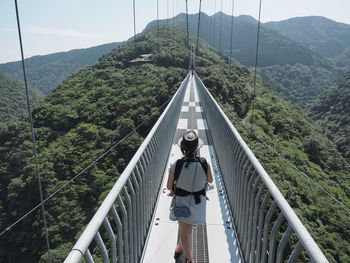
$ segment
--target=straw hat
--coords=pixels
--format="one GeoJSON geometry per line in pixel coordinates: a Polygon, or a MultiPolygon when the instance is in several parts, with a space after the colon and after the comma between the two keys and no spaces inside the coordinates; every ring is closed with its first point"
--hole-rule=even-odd
{"type": "Polygon", "coordinates": [[[195,151],[202,147],[204,144],[203,140],[199,138],[195,131],[193,130],[188,130],[178,141],[178,145],[180,148],[183,154],[187,154],[195,151]]]}

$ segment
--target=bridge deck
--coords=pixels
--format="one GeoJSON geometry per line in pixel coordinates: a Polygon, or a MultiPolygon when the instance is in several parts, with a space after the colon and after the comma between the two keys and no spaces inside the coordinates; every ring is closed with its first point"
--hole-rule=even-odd
{"type": "MultiPolygon", "coordinates": [[[[230,221],[229,210],[226,204],[226,197],[219,168],[217,163],[215,151],[206,122],[205,116],[199,100],[194,79],[192,78],[187,86],[183,104],[176,132],[173,141],[173,145],[168,160],[167,168],[177,159],[182,157],[177,141],[187,129],[193,129],[197,131],[200,137],[204,140],[205,144],[200,150],[199,154],[207,159],[212,169],[215,188],[206,193],[209,199],[207,206],[206,225],[193,225],[193,234],[192,241],[195,263],[208,262],[241,262],[239,249],[237,245],[236,236],[230,221]]],[[[167,171],[165,171],[161,189],[158,199],[155,213],[141,262],[147,263],[174,262],[173,255],[178,238],[178,227],[177,222],[169,221],[169,210],[171,199],[165,193],[167,177],[167,171]]]]}

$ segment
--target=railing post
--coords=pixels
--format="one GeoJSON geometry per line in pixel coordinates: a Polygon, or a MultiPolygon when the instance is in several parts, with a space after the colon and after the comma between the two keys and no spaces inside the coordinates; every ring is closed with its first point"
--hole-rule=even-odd
{"type": "Polygon", "coordinates": [[[282,238],[277,249],[277,260],[288,258],[288,255],[284,255],[285,242],[291,241],[296,242],[290,238],[292,232],[295,234],[299,240],[295,248],[289,258],[289,262],[293,262],[299,255],[302,247],[310,257],[313,262],[324,263],[328,262],[324,255],[301,222],[276,186],[220,107],[201,81],[196,74],[194,74],[198,93],[200,100],[205,111],[210,132],[213,134],[213,142],[217,151],[218,159],[226,189],[234,188],[234,191],[227,191],[233,222],[238,235],[240,246],[245,259],[250,262],[266,262],[266,258],[267,254],[266,249],[269,244],[269,261],[274,260],[276,251],[274,238],[276,233],[281,230],[279,225],[273,216],[277,208],[281,211],[280,218],[284,217],[288,224],[288,230],[282,238]],[[272,219],[274,220],[275,228],[270,232],[269,224],[272,219]],[[268,239],[268,235],[272,235],[270,242],[268,239]],[[256,183],[254,177],[259,178],[256,183]],[[269,205],[271,199],[273,204],[269,205]],[[260,199],[264,195],[263,201],[260,199]]]}

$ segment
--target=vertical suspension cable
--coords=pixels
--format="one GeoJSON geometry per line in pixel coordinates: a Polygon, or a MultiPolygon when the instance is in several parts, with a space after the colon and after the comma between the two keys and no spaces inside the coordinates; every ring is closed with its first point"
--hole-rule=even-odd
{"type": "Polygon", "coordinates": [[[167,26],[169,26],[169,0],[167,0],[167,26]]]}
{"type": "MultiPolygon", "coordinates": [[[[160,33],[159,18],[159,0],[157,0],[157,38],[158,52],[160,52],[160,33]]],[[[159,67],[159,57],[156,62],[158,67],[159,67]]]]}
{"type": "Polygon", "coordinates": [[[216,50],[218,49],[215,47],[216,31],[216,0],[214,0],[214,14],[213,29],[213,34],[212,45],[215,49],[216,50]]]}
{"type": "Polygon", "coordinates": [[[209,26],[208,41],[207,41],[210,45],[211,43],[211,38],[212,32],[211,28],[212,24],[212,16],[211,18],[212,10],[212,2],[213,1],[209,0],[209,12],[208,16],[209,22],[209,26]]]}
{"type": "MultiPolygon", "coordinates": [[[[210,0],[208,0],[207,3],[206,9],[207,13],[207,17],[203,17],[208,20],[206,21],[205,26],[204,33],[208,33],[205,35],[203,33],[203,40],[205,40],[208,44],[209,42],[208,43],[209,35],[209,14],[210,10],[209,5],[210,1],[209,3],[210,0]]],[[[203,11],[203,15],[205,12],[206,11],[203,11]]]]}
{"type": "Polygon", "coordinates": [[[193,62],[192,49],[189,36],[189,24],[188,7],[188,0],[186,0],[186,19],[187,35],[187,43],[188,47],[189,61],[189,70],[193,68],[193,62]]]}
{"type": "Polygon", "coordinates": [[[174,0],[174,11],[175,9],[174,14],[174,18],[175,22],[174,23],[176,27],[178,22],[177,11],[178,11],[177,8],[178,10],[177,4],[178,3],[174,0]]]}
{"type": "MultiPolygon", "coordinates": [[[[256,86],[257,68],[258,61],[259,47],[260,28],[261,14],[261,10],[262,0],[260,0],[259,3],[259,12],[258,23],[257,34],[256,47],[255,66],[254,73],[254,77],[253,90],[254,88],[253,95],[252,109],[251,122],[251,127],[250,134],[252,137],[254,130],[253,132],[254,118],[255,104],[256,90],[256,86]]],[[[249,145],[251,145],[251,141],[250,139],[249,145]]]]}
{"type": "Polygon", "coordinates": [[[133,24],[134,28],[134,36],[135,48],[136,46],[136,11],[135,4],[135,0],[133,0],[133,20],[134,26],[133,24]]]}
{"type": "Polygon", "coordinates": [[[200,24],[201,10],[201,6],[202,0],[200,0],[199,6],[199,10],[198,23],[197,36],[196,49],[195,53],[196,51],[196,55],[197,55],[199,46],[199,40],[200,28],[200,24]]]}
{"type": "Polygon", "coordinates": [[[234,0],[232,0],[232,12],[231,25],[231,29],[230,44],[230,56],[229,58],[231,63],[232,61],[232,57],[233,41],[233,33],[234,17],[234,0]]]}
{"type": "Polygon", "coordinates": [[[157,38],[158,42],[157,40],[158,44],[158,49],[160,44],[159,40],[160,42],[159,35],[159,0],[157,0],[157,38]]]}
{"type": "Polygon", "coordinates": [[[172,17],[173,23],[173,27],[175,27],[175,0],[173,0],[173,9],[172,16],[173,18],[172,17]]]}
{"type": "Polygon", "coordinates": [[[222,54],[222,45],[221,47],[222,41],[222,20],[223,12],[222,14],[223,10],[223,0],[221,0],[221,6],[220,21],[220,31],[219,35],[220,33],[219,40],[219,54],[222,54]]]}
{"type": "MultiPolygon", "coordinates": [[[[161,76],[160,71],[160,66],[159,59],[157,56],[156,64],[158,72],[157,85],[157,101],[159,106],[161,102],[160,99],[160,81],[161,76]]],[[[157,37],[158,53],[160,53],[160,36],[159,19],[159,0],[157,0],[157,37]]]]}
{"type": "Polygon", "coordinates": [[[21,55],[22,65],[23,74],[25,87],[26,97],[27,108],[29,117],[31,134],[33,147],[33,151],[35,162],[35,166],[36,174],[38,181],[39,192],[41,205],[44,224],[45,231],[46,243],[48,255],[48,259],[49,263],[51,263],[51,257],[50,248],[49,237],[46,218],[45,211],[45,206],[43,202],[43,193],[42,189],[41,178],[39,168],[39,162],[38,158],[36,141],[33,122],[30,103],[29,93],[26,74],[24,59],[23,45],[22,40],[20,22],[19,17],[19,13],[18,9],[17,0],[15,0],[15,4],[16,14],[18,33],[20,44],[21,55]]]}
{"type": "Polygon", "coordinates": [[[187,32],[187,40],[188,46],[190,49],[190,45],[189,32],[189,24],[188,9],[188,0],[186,0],[186,16],[187,32]]]}

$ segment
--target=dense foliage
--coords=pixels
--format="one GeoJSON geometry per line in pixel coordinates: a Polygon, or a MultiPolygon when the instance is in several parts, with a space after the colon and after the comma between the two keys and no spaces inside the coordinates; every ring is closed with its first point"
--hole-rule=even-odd
{"type": "Polygon", "coordinates": [[[198,69],[203,81],[221,105],[226,113],[241,133],[287,200],[294,209],[315,240],[324,252],[330,262],[350,262],[350,214],[347,210],[312,182],[315,182],[350,208],[350,184],[349,180],[350,172],[344,159],[333,144],[323,133],[322,129],[307,118],[304,113],[292,107],[277,95],[259,84],[254,113],[254,136],[250,135],[252,113],[249,102],[252,97],[252,87],[248,72],[242,68],[223,64],[219,64],[209,67],[198,69]],[[240,109],[235,104],[235,100],[239,101],[240,109]]]}
{"type": "MultiPolygon", "coordinates": [[[[116,148],[113,152],[84,174],[60,194],[52,199],[46,205],[50,241],[54,262],[62,262],[75,241],[77,234],[91,218],[99,204],[118,177],[160,114],[159,107],[169,99],[185,77],[186,72],[183,68],[170,67],[168,63],[188,64],[187,52],[173,54],[167,50],[174,52],[183,50],[184,39],[180,38],[177,42],[168,43],[166,35],[161,38],[166,41],[151,63],[137,66],[129,67],[128,62],[143,53],[156,53],[158,46],[154,34],[150,34],[137,43],[124,46],[103,57],[97,64],[82,70],[65,81],[50,95],[41,104],[33,113],[36,131],[41,172],[45,197],[52,193],[65,182],[81,171],[113,144],[120,140],[142,122],[152,116],[151,120],[146,123],[116,148]],[[155,65],[156,60],[161,66],[155,65]]],[[[1,231],[21,216],[39,202],[39,198],[28,125],[18,121],[14,121],[0,127],[0,225],[1,231]]],[[[0,262],[46,262],[44,232],[41,211],[39,210],[0,238],[0,262]]]]}
{"type": "Polygon", "coordinates": [[[278,66],[278,65],[260,68],[261,76],[265,84],[270,87],[291,103],[300,107],[305,108],[317,98],[324,91],[336,85],[337,81],[344,73],[344,69],[328,69],[316,66],[310,66],[299,64],[291,65],[278,66]]]}
{"type": "MultiPolygon", "coordinates": [[[[120,45],[120,43],[111,43],[90,48],[73,50],[66,52],[61,52],[48,55],[36,56],[26,59],[25,61],[28,83],[36,89],[47,95],[65,79],[82,68],[96,63],[101,56],[109,52],[120,45]]],[[[0,64],[0,71],[9,75],[16,79],[21,80],[23,79],[22,66],[21,61],[12,62],[0,64]]]]}
{"type": "Polygon", "coordinates": [[[324,127],[328,136],[333,139],[338,149],[350,163],[350,92],[350,72],[348,72],[344,78],[339,82],[338,86],[328,90],[319,96],[312,106],[309,113],[312,118],[320,123],[322,127],[324,127]]]}
{"type": "MultiPolygon", "coordinates": [[[[186,34],[180,31],[163,28],[160,33],[159,43],[155,31],[146,32],[137,42],[120,47],[102,58],[96,65],[85,68],[62,83],[33,113],[38,141],[41,173],[43,178],[45,197],[89,164],[109,147],[154,113],[154,117],[114,150],[109,156],[102,160],[46,205],[50,239],[54,262],[62,262],[82,228],[89,220],[159,115],[158,107],[169,99],[185,76],[189,62],[186,44],[186,34]],[[130,64],[130,60],[146,53],[153,53],[151,63],[139,65],[130,64]]],[[[301,112],[293,108],[276,94],[258,83],[258,93],[256,99],[254,130],[256,137],[248,136],[252,111],[253,88],[250,71],[242,66],[229,64],[207,48],[201,46],[195,61],[199,75],[247,141],[251,143],[253,150],[282,192],[328,257],[331,262],[349,262],[350,246],[350,214],[302,176],[303,172],[349,207],[349,174],[344,160],[332,142],[323,134],[321,129],[301,112]],[[261,138],[286,158],[288,162],[280,158],[275,152],[255,138],[261,138]]],[[[12,122],[0,127],[0,186],[1,190],[0,205],[0,225],[2,230],[39,201],[27,124],[19,122],[12,122]]],[[[0,238],[0,255],[3,262],[46,262],[44,233],[41,215],[39,211],[0,238]]]]}
{"type": "MultiPolygon", "coordinates": [[[[7,76],[4,74],[0,73],[0,99],[1,97],[0,106],[0,123],[7,121],[14,118],[18,118],[27,117],[28,115],[26,99],[26,95],[24,85],[20,82],[7,76]]],[[[30,94],[31,107],[35,108],[38,104],[43,95],[39,92],[29,87],[29,96],[30,94]]]]}
{"type": "MultiPolygon", "coordinates": [[[[349,49],[350,33],[350,26],[321,17],[305,17],[301,18],[294,18],[278,22],[262,23],[259,40],[259,48],[258,65],[264,84],[270,87],[294,105],[305,108],[324,91],[335,86],[337,81],[348,69],[350,65],[349,49]],[[332,49],[336,45],[335,52],[332,57],[322,57],[330,55],[326,52],[332,49]],[[326,51],[324,42],[330,44],[326,51]]],[[[247,16],[233,17],[232,60],[247,66],[255,66],[255,61],[257,26],[257,22],[253,17],[247,16]]],[[[201,17],[200,38],[212,48],[225,56],[231,55],[230,49],[231,39],[231,29],[232,17],[222,13],[222,29],[220,30],[221,12],[209,17],[203,13],[201,17]]],[[[160,21],[161,24],[174,24],[186,30],[186,16],[182,14],[173,19],[160,21]]],[[[189,16],[189,29],[193,34],[197,34],[197,26],[198,14],[189,16]]],[[[156,22],[151,22],[146,29],[156,27],[156,22]]]]}

